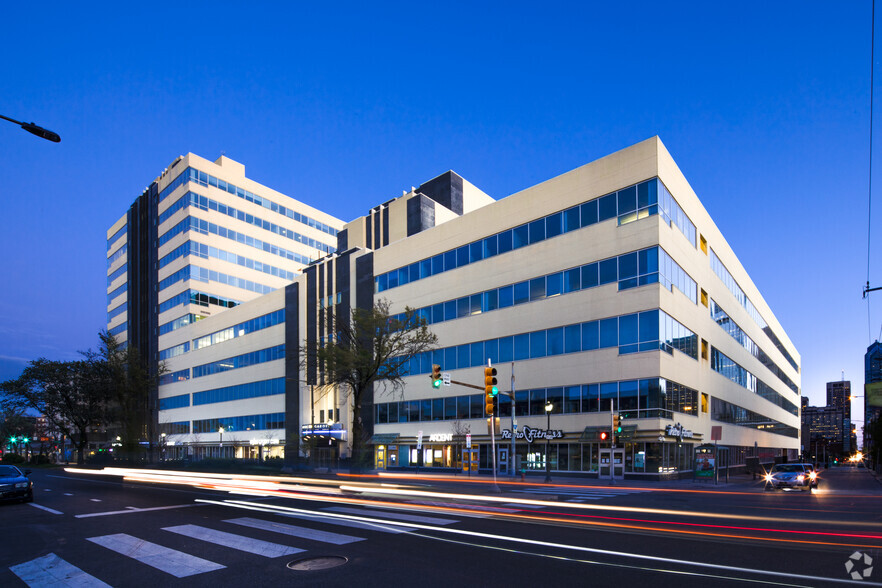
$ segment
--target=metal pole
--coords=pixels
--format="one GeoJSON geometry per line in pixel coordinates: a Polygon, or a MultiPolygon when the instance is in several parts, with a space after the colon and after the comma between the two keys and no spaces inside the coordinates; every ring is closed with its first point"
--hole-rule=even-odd
{"type": "Polygon", "coordinates": [[[545,482],[549,484],[552,480],[550,474],[549,446],[550,417],[551,411],[546,405],[547,424],[545,438],[546,436],[545,457],[545,465],[546,473],[545,482]]]}
{"type": "Polygon", "coordinates": [[[615,469],[614,461],[615,451],[615,433],[613,424],[614,418],[614,401],[611,397],[610,402],[610,455],[609,459],[610,475],[610,484],[615,485],[615,475],[614,477],[615,469]]]}
{"type": "Polygon", "coordinates": [[[516,462],[515,451],[516,424],[515,413],[516,404],[515,403],[515,390],[514,361],[511,364],[511,424],[510,457],[511,467],[510,471],[513,478],[515,475],[515,466],[516,462]]]}
{"type": "MultiPolygon", "coordinates": [[[[493,482],[492,491],[496,492],[500,491],[497,484],[497,471],[496,460],[495,437],[495,414],[490,414],[490,421],[491,443],[491,451],[493,475],[493,482]]],[[[490,359],[488,357],[487,366],[492,367],[490,359]]],[[[497,406],[498,408],[498,401],[497,406]]]]}

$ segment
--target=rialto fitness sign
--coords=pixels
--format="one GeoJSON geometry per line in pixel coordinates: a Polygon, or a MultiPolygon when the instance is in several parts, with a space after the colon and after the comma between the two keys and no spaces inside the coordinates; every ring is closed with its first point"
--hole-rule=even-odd
{"type": "MultiPolygon", "coordinates": [[[[531,444],[535,440],[545,439],[550,440],[561,438],[563,437],[563,430],[545,430],[524,426],[517,430],[515,435],[515,439],[522,439],[531,444]]],[[[512,433],[510,429],[504,429],[501,431],[502,439],[512,439],[512,433]]]]}

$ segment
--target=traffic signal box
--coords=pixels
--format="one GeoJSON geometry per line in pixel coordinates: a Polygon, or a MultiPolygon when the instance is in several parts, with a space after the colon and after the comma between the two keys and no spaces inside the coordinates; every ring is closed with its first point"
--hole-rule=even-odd
{"type": "Polygon", "coordinates": [[[494,413],[494,400],[498,393],[497,380],[496,376],[497,372],[496,368],[490,367],[484,367],[485,397],[485,411],[487,416],[492,416],[494,413]]]}
{"type": "Polygon", "coordinates": [[[433,364],[431,377],[432,381],[432,385],[434,388],[438,388],[441,386],[442,382],[441,370],[441,366],[437,364],[433,364]]]}

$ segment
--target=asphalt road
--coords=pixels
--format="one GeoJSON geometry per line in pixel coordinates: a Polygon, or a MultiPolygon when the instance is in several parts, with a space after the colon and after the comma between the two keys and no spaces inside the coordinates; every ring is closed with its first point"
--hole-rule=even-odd
{"type": "Polygon", "coordinates": [[[295,480],[282,487],[276,481],[247,479],[125,481],[117,476],[68,473],[61,469],[34,470],[35,503],[0,505],[0,586],[386,586],[405,585],[428,586],[719,586],[758,584],[821,586],[850,582],[866,586],[882,582],[882,571],[870,570],[867,557],[882,563],[882,485],[863,469],[841,468],[823,472],[818,492],[764,492],[762,485],[747,480],[723,487],[583,484],[501,484],[501,493],[490,492],[486,481],[401,479],[383,480],[335,478],[295,480]]]}

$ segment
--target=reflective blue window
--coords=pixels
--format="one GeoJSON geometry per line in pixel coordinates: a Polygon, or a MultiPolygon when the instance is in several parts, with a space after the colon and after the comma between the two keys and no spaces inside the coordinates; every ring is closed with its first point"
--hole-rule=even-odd
{"type": "Polygon", "coordinates": [[[457,316],[457,301],[453,300],[444,302],[444,320],[454,320],[457,316]]]}
{"type": "Polygon", "coordinates": [[[484,355],[494,364],[499,362],[499,351],[498,340],[492,339],[493,340],[486,341],[484,345],[484,355]]]}
{"type": "Polygon", "coordinates": [[[456,346],[457,352],[457,367],[461,369],[462,368],[471,367],[470,348],[471,347],[467,344],[456,346]]]}
{"type": "Polygon", "coordinates": [[[510,337],[503,337],[498,339],[499,359],[500,362],[508,362],[513,361],[514,357],[513,344],[513,337],[509,336],[510,337]]]}
{"type": "Polygon", "coordinates": [[[547,355],[558,355],[564,353],[564,330],[561,326],[557,328],[548,329],[547,334],[547,355]]]}
{"type": "Polygon", "coordinates": [[[582,323],[581,327],[582,333],[582,351],[594,350],[599,348],[599,326],[598,321],[592,321],[590,322],[582,323]]]}
{"type": "Polygon", "coordinates": [[[467,316],[470,314],[470,300],[468,297],[464,297],[457,300],[457,317],[459,318],[467,316]]]}
{"type": "Polygon", "coordinates": [[[617,193],[618,209],[617,214],[621,215],[637,210],[637,190],[635,185],[621,190],[617,193]]]}
{"type": "Polygon", "coordinates": [[[444,256],[439,254],[431,258],[432,268],[432,273],[433,275],[442,273],[444,270],[444,256]]]}
{"type": "Polygon", "coordinates": [[[487,312],[495,310],[499,308],[499,294],[497,290],[492,290],[484,293],[483,298],[483,305],[482,307],[484,312],[487,312]]]}
{"type": "Polygon", "coordinates": [[[484,351],[484,346],[483,342],[478,342],[476,343],[472,343],[470,347],[470,362],[472,366],[478,366],[482,365],[486,362],[484,351]]]}
{"type": "Polygon", "coordinates": [[[617,346],[618,342],[618,319],[614,317],[612,318],[603,319],[599,321],[600,339],[600,347],[603,348],[617,346]]]}
{"type": "Polygon", "coordinates": [[[581,351],[581,327],[578,325],[569,325],[564,328],[565,336],[565,353],[572,353],[581,351]]]}
{"type": "Polygon", "coordinates": [[[544,330],[530,333],[530,358],[536,358],[545,357],[547,354],[547,334],[544,330]]]}
{"type": "Polygon", "coordinates": [[[498,251],[497,246],[497,234],[492,236],[484,239],[483,242],[483,257],[486,258],[491,257],[497,255],[498,251]]]}
{"type": "Polygon", "coordinates": [[[457,267],[461,267],[469,264],[469,260],[470,254],[468,245],[460,246],[456,251],[457,263],[457,267]]]}
{"type": "Polygon", "coordinates": [[[528,302],[530,294],[529,282],[521,282],[514,285],[514,304],[520,304],[528,302]]]}
{"type": "Polygon", "coordinates": [[[529,284],[530,292],[530,300],[533,301],[545,298],[546,293],[545,284],[545,278],[541,277],[530,280],[529,284]]]}
{"type": "Polygon", "coordinates": [[[498,253],[501,254],[513,250],[513,233],[511,230],[507,230],[498,234],[497,238],[498,244],[498,253]]]}
{"type": "Polygon", "coordinates": [[[577,206],[564,211],[564,228],[565,232],[568,232],[576,230],[580,228],[580,222],[579,207],[577,206]]]}
{"type": "Polygon", "coordinates": [[[616,194],[613,193],[600,198],[598,202],[598,217],[600,222],[617,216],[617,201],[616,194]]]}
{"type": "Polygon", "coordinates": [[[529,240],[530,244],[542,241],[546,239],[545,230],[545,219],[540,219],[529,223],[529,240]]]}
{"type": "Polygon", "coordinates": [[[470,244],[469,248],[470,252],[470,257],[469,259],[470,263],[474,263],[483,259],[483,241],[477,241],[470,244]]]}
{"type": "Polygon", "coordinates": [[[457,268],[457,255],[456,250],[451,250],[443,253],[444,259],[444,271],[449,271],[457,268]]]}
{"type": "Polygon", "coordinates": [[[506,286],[499,289],[499,308],[504,308],[512,306],[514,303],[514,290],[513,286],[506,286]]]}
{"type": "Polygon", "coordinates": [[[589,226],[598,222],[598,200],[596,199],[580,205],[581,226],[584,227],[589,226]]]}
{"type": "Polygon", "coordinates": [[[546,277],[546,297],[552,297],[561,294],[563,289],[563,273],[557,273],[555,274],[551,274],[546,277]]]}
{"type": "Polygon", "coordinates": [[[426,259],[419,262],[420,268],[420,274],[419,278],[421,279],[429,277],[432,275],[432,259],[426,259]]]}
{"type": "Polygon", "coordinates": [[[512,231],[512,248],[517,249],[525,246],[529,244],[529,229],[527,224],[514,228],[512,231]]]}
{"type": "Polygon", "coordinates": [[[456,347],[449,347],[444,349],[444,361],[442,365],[447,369],[457,369],[461,366],[458,365],[456,347]]]}
{"type": "Polygon", "coordinates": [[[546,238],[551,238],[563,233],[563,212],[559,212],[548,216],[545,220],[546,225],[545,230],[546,238]]]}
{"type": "Polygon", "coordinates": [[[581,289],[581,270],[578,268],[568,270],[563,273],[564,278],[563,281],[563,289],[564,293],[574,292],[581,289]]]}
{"type": "Polygon", "coordinates": [[[582,289],[585,289],[597,286],[599,284],[598,271],[598,263],[593,263],[582,266],[581,271],[581,285],[582,289]]]}
{"type": "Polygon", "coordinates": [[[601,285],[617,281],[617,262],[616,258],[612,258],[599,262],[599,276],[601,285]]]}
{"type": "Polygon", "coordinates": [[[522,360],[530,358],[530,343],[529,334],[519,334],[514,336],[514,360],[522,360]]]}

